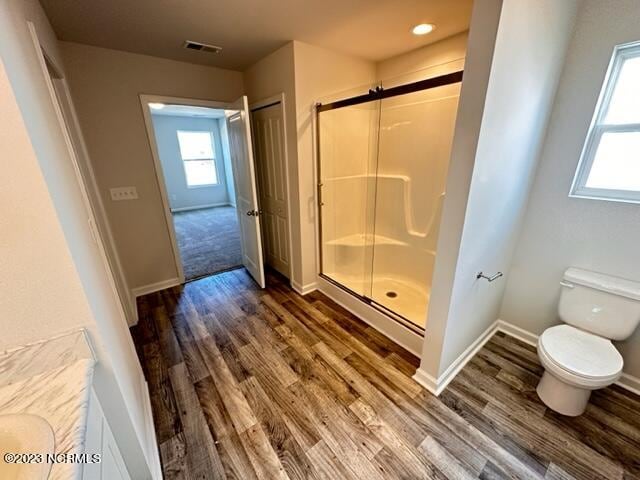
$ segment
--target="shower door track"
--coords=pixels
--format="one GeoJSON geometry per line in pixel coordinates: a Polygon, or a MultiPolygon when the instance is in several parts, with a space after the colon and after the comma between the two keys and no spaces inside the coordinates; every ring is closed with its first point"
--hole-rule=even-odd
{"type": "Polygon", "coordinates": [[[366,296],[360,294],[350,289],[339,282],[320,272],[319,276],[328,282],[344,291],[383,314],[402,326],[421,336],[425,336],[425,330],[409,320],[407,318],[380,304],[374,300],[366,296]]]}
{"type": "Polygon", "coordinates": [[[452,84],[461,82],[463,78],[463,70],[419,81],[385,89],[379,86],[374,89],[370,89],[368,93],[324,104],[320,103],[316,104],[317,113],[355,105],[372,101],[384,99],[392,97],[452,84]]]}

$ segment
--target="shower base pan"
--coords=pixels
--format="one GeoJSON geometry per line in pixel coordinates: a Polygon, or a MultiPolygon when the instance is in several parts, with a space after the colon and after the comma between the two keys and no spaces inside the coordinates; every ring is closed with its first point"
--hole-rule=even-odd
{"type": "Polygon", "coordinates": [[[321,275],[326,279],[380,310],[411,330],[423,335],[426,321],[427,308],[429,300],[430,291],[423,287],[412,283],[402,278],[386,277],[374,277],[373,286],[361,278],[334,273],[325,273],[321,275]]]}
{"type": "Polygon", "coordinates": [[[399,345],[419,357],[422,351],[425,333],[421,328],[387,309],[339,284],[325,274],[321,274],[318,279],[318,290],[336,302],[366,323],[399,345]]]}

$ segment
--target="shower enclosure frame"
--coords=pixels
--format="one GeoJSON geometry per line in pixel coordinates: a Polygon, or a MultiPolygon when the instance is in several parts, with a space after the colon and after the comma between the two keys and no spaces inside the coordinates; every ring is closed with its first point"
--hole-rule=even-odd
{"type": "Polygon", "coordinates": [[[463,82],[463,70],[457,71],[422,80],[385,89],[381,84],[374,89],[370,89],[368,93],[334,101],[326,104],[315,103],[316,156],[317,194],[318,227],[317,231],[318,243],[319,276],[328,282],[358,299],[416,334],[424,336],[425,330],[407,318],[378,303],[373,299],[358,293],[327,275],[323,271],[323,236],[322,227],[323,223],[322,212],[323,203],[322,198],[322,169],[320,141],[320,114],[323,112],[388,98],[463,82]]]}

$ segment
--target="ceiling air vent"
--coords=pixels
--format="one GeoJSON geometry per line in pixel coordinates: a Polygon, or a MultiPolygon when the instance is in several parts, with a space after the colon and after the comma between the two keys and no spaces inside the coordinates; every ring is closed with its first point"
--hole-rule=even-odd
{"type": "Polygon", "coordinates": [[[217,54],[217,53],[221,52],[222,48],[218,46],[206,44],[198,42],[186,40],[183,45],[183,48],[191,50],[202,51],[202,52],[213,53],[217,54]]]}

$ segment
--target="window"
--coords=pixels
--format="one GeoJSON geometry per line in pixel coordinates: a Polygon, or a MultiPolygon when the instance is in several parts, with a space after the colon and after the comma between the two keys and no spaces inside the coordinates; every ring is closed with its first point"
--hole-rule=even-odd
{"type": "Polygon", "coordinates": [[[571,196],[640,203],[640,43],[616,46],[587,138],[572,187],[571,196]]]}
{"type": "Polygon", "coordinates": [[[215,154],[211,132],[207,131],[177,131],[178,142],[185,171],[187,187],[198,187],[214,185],[218,183],[218,179],[215,161],[215,154]]]}

